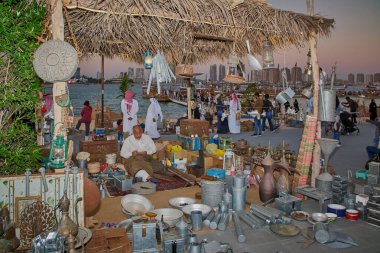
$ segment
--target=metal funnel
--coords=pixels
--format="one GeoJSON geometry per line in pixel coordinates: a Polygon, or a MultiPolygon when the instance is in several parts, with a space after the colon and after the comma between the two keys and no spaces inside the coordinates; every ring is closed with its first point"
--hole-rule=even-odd
{"type": "Polygon", "coordinates": [[[327,169],[329,158],[332,152],[334,151],[338,144],[339,143],[338,140],[325,138],[321,138],[317,140],[321,148],[321,150],[324,156],[325,160],[324,167],[326,173],[327,171],[327,169]]]}

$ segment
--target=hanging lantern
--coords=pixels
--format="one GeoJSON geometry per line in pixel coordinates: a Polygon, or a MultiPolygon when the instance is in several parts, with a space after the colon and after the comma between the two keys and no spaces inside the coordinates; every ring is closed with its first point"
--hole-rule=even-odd
{"type": "Polygon", "coordinates": [[[151,69],[153,66],[153,56],[150,50],[147,50],[144,55],[144,67],[147,69],[151,69]]]}
{"type": "Polygon", "coordinates": [[[229,57],[227,61],[228,67],[226,76],[223,79],[223,81],[230,83],[236,84],[245,83],[244,72],[243,66],[242,65],[239,60],[238,55],[237,57],[236,53],[233,52],[229,54],[229,57]]]}
{"type": "Polygon", "coordinates": [[[310,48],[307,55],[308,56],[307,65],[305,68],[304,73],[306,75],[310,76],[312,73],[311,56],[311,53],[310,48]]]}
{"type": "Polygon", "coordinates": [[[52,141],[51,145],[50,156],[49,154],[50,167],[55,168],[63,168],[65,163],[67,159],[68,148],[68,144],[64,137],[60,135],[57,135],[55,139],[52,141]]]}
{"type": "Polygon", "coordinates": [[[236,163],[234,151],[233,153],[232,149],[226,149],[224,153],[223,160],[223,169],[225,170],[225,174],[228,175],[232,174],[231,173],[231,166],[236,167],[236,163]]]}
{"type": "Polygon", "coordinates": [[[272,41],[266,40],[263,45],[263,68],[266,69],[274,68],[275,67],[274,63],[273,50],[273,46],[271,42],[272,41]]]}

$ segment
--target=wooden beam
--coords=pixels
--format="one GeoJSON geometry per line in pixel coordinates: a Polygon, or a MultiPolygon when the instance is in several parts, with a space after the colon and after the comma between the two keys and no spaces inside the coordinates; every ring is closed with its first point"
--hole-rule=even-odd
{"type": "MultiPolygon", "coordinates": [[[[313,100],[313,113],[315,117],[318,117],[319,102],[320,88],[319,84],[320,80],[319,64],[317,54],[317,46],[316,31],[311,31],[311,37],[309,41],[311,54],[311,61],[313,73],[313,85],[314,89],[313,100]]],[[[320,155],[321,157],[320,147],[317,141],[315,141],[313,152],[313,162],[312,166],[311,185],[315,187],[315,181],[316,177],[320,174],[320,155]]],[[[307,11],[310,16],[314,15],[314,0],[307,0],[307,11]]],[[[317,124],[317,139],[321,137],[321,123],[318,119],[317,124]]]]}
{"type": "MultiPolygon", "coordinates": [[[[52,16],[52,31],[53,39],[58,40],[64,40],[64,28],[63,9],[61,0],[51,0],[52,16]]],[[[66,90],[65,86],[65,82],[57,82],[53,84],[53,97],[54,105],[53,103],[54,123],[54,139],[63,121],[63,115],[62,108],[58,105],[56,100],[56,96],[63,95],[66,90]]]]}

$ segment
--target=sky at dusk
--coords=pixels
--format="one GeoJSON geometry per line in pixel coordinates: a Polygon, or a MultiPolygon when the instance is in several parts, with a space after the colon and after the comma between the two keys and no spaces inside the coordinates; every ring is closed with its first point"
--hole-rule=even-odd
{"type": "MultiPolygon", "coordinates": [[[[314,8],[315,14],[319,14],[325,17],[335,19],[335,26],[329,38],[318,38],[318,57],[319,63],[329,74],[331,71],[331,66],[337,61],[337,77],[343,79],[347,79],[348,73],[362,73],[367,74],[380,72],[380,0],[314,0],[314,8]]],[[[275,51],[275,60],[281,67],[286,66],[290,68],[297,62],[299,66],[305,66],[307,58],[308,44],[306,43],[304,48],[297,49],[293,47],[275,51]]],[[[143,67],[140,65],[129,62],[124,62],[117,58],[105,60],[105,78],[110,78],[115,76],[122,72],[126,72],[128,67],[143,67]]],[[[306,13],[306,0],[266,0],[272,7],[301,13],[306,13]]],[[[80,61],[81,74],[95,77],[97,72],[100,71],[100,57],[94,57],[80,61]]],[[[209,73],[209,66],[205,64],[195,66],[195,71],[205,73],[209,73]]],[[[217,59],[211,59],[209,63],[216,63],[217,59]]],[[[258,60],[261,61],[261,56],[257,55],[258,60]]],[[[203,74],[203,79],[207,76],[203,74]]]]}

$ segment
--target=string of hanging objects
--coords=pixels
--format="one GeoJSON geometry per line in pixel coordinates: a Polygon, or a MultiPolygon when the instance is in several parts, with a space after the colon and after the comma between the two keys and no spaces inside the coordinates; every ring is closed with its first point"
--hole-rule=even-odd
{"type": "Polygon", "coordinates": [[[150,72],[147,90],[147,94],[151,93],[150,92],[151,86],[154,79],[156,80],[157,88],[157,93],[161,95],[161,83],[168,83],[172,81],[172,80],[176,80],[176,78],[169,66],[169,65],[164,55],[164,54],[159,51],[158,51],[156,55],[153,57],[152,64],[151,72],[150,72]]]}

